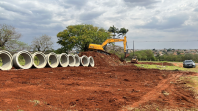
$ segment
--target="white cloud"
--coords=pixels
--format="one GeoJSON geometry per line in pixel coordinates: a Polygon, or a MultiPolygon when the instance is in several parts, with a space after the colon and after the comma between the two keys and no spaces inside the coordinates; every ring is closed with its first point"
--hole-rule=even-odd
{"type": "MultiPolygon", "coordinates": [[[[197,29],[198,31],[198,1],[196,0],[154,0],[118,0],[114,1],[110,0],[56,0],[58,1],[50,0],[36,0],[32,1],[28,0],[0,0],[0,24],[8,24],[14,26],[23,36],[21,40],[30,44],[32,40],[35,36],[39,36],[43,34],[47,34],[53,37],[55,43],[57,39],[56,34],[61,31],[65,29],[68,25],[72,25],[85,23],[86,24],[90,24],[107,29],[111,26],[115,26],[119,28],[125,27],[130,30],[127,34],[128,45],[132,49],[132,41],[157,40],[161,41],[170,40],[195,40],[198,34],[197,29]]],[[[142,44],[140,45],[136,44],[136,48],[153,48],[157,47],[162,48],[170,48],[179,47],[179,43],[170,44],[164,43],[159,44],[155,43],[148,43],[142,44]]],[[[190,43],[185,48],[194,48],[190,43]]],[[[59,45],[55,44],[55,49],[57,49],[59,45]]],[[[115,43],[117,44],[122,46],[122,43],[115,43]]]]}

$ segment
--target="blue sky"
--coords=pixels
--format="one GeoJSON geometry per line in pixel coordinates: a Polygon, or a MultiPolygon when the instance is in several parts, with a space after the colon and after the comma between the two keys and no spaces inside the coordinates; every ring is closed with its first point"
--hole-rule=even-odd
{"type": "MultiPolygon", "coordinates": [[[[60,47],[56,42],[57,40],[57,33],[65,29],[68,25],[85,24],[91,24],[98,27],[104,27],[107,31],[109,27],[114,25],[116,27],[120,28],[124,27],[130,30],[127,34],[128,46],[129,50],[133,48],[133,39],[135,42],[135,48],[140,49],[161,49],[165,48],[186,49],[198,49],[198,41],[198,0],[113,0],[115,1],[109,0],[0,0],[0,24],[6,24],[14,26],[18,32],[22,34],[20,40],[30,45],[32,40],[36,37],[46,34],[52,37],[54,44],[53,48],[56,49],[60,47]],[[190,41],[188,42],[137,42],[139,41],[190,41]]],[[[122,43],[116,43],[116,45],[123,46],[122,43]]]]}

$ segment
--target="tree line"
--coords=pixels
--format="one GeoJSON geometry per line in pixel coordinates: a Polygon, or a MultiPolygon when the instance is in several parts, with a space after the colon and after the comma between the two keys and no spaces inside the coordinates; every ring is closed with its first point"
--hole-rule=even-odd
{"type": "MultiPolygon", "coordinates": [[[[100,28],[95,26],[86,24],[74,25],[67,26],[65,30],[58,32],[57,36],[58,40],[57,43],[61,45],[61,48],[54,50],[53,47],[52,37],[45,34],[42,35],[38,37],[34,37],[33,41],[32,41],[31,45],[29,45],[19,40],[21,36],[21,34],[17,32],[16,31],[14,27],[9,25],[4,24],[0,24],[0,50],[7,50],[13,52],[19,51],[22,50],[26,50],[31,51],[29,50],[35,51],[50,52],[54,51],[56,53],[70,53],[68,52],[74,49],[74,50],[78,50],[78,52],[85,51],[87,51],[90,43],[97,44],[102,44],[105,40],[110,38],[114,38],[117,33],[118,37],[122,35],[122,38],[128,31],[128,29],[122,28],[119,29],[113,26],[106,30],[104,28],[100,28]]],[[[115,43],[110,43],[113,44],[115,43]]]]}
{"type": "Polygon", "coordinates": [[[178,55],[171,55],[173,54],[170,55],[166,54],[162,56],[158,56],[157,55],[156,60],[163,61],[170,61],[183,62],[185,60],[192,60],[196,62],[198,62],[198,54],[192,54],[178,55]]]}
{"type": "MultiPolygon", "coordinates": [[[[159,56],[159,55],[155,57],[152,51],[153,50],[142,50],[140,51],[136,51],[134,54],[134,56],[137,56],[138,60],[141,61],[168,61],[179,62],[183,62],[185,60],[194,60],[192,61],[198,62],[198,54],[191,54],[177,55],[169,54],[165,54],[161,56],[159,56]]],[[[133,56],[133,51],[128,58],[125,59],[128,61],[130,61],[133,56]]],[[[122,58],[124,58],[124,55],[122,54],[119,55],[118,53],[114,53],[116,54],[122,58]]]]}
{"type": "Polygon", "coordinates": [[[0,50],[7,50],[11,52],[15,52],[23,50],[27,50],[30,51],[30,50],[35,51],[39,51],[46,52],[48,50],[52,50],[52,44],[53,46],[52,37],[49,36],[45,34],[40,36],[41,37],[35,37],[33,40],[31,45],[29,45],[21,41],[18,40],[21,38],[21,34],[15,31],[17,30],[12,26],[4,24],[0,24],[0,50]]]}
{"type": "MultiPolygon", "coordinates": [[[[108,30],[91,25],[86,24],[74,25],[67,26],[65,30],[58,32],[57,36],[58,40],[57,43],[61,45],[61,48],[54,50],[53,47],[52,37],[45,34],[42,35],[38,37],[35,37],[32,42],[31,45],[29,45],[23,42],[19,41],[21,34],[15,31],[17,30],[12,26],[4,24],[0,24],[0,50],[7,50],[12,52],[13,51],[27,50],[47,52],[64,53],[70,53],[68,52],[74,49],[79,51],[79,52],[83,51],[87,51],[90,43],[98,44],[102,44],[106,39],[113,38],[117,35],[118,39],[121,35],[123,37],[129,30],[125,28],[121,28],[119,29],[113,26],[110,26],[108,30]]],[[[194,55],[193,54],[179,55],[170,55],[166,54],[162,56],[159,56],[159,55],[155,57],[152,51],[153,50],[142,50],[140,51],[136,51],[134,54],[139,60],[144,61],[176,61],[180,62],[189,59],[191,59],[197,62],[198,62],[198,54],[194,55]]],[[[108,52],[118,55],[121,59],[124,59],[124,53],[120,53],[124,50],[123,49],[122,47],[117,47],[116,48],[115,43],[110,43],[109,47],[113,47],[108,52]]],[[[133,53],[130,53],[130,56],[125,60],[131,60],[132,56],[133,58],[133,53]]]]}
{"type": "MultiPolygon", "coordinates": [[[[138,60],[141,61],[155,61],[156,59],[154,56],[153,52],[150,50],[142,50],[140,51],[136,51],[133,53],[134,52],[130,53],[129,52],[129,57],[126,58],[127,61],[129,61],[134,57],[132,56],[137,56],[138,60]]],[[[124,55],[123,54],[121,58],[124,59],[124,55]]]]}

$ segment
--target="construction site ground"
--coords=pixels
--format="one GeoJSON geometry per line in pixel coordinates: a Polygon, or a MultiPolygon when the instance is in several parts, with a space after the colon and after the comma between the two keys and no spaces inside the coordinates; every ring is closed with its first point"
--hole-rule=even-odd
{"type": "Polygon", "coordinates": [[[129,63],[121,62],[116,55],[107,55],[95,52],[83,52],[80,55],[93,56],[95,63],[95,67],[66,67],[35,69],[30,69],[26,70],[20,69],[14,69],[7,71],[0,71],[0,110],[5,111],[15,111],[19,110],[28,111],[76,111],[74,110],[83,111],[94,111],[98,110],[105,111],[118,111],[116,110],[124,111],[135,110],[135,108],[149,110],[172,109],[188,110],[187,109],[197,108],[198,102],[197,96],[192,87],[186,87],[187,82],[178,78],[191,75],[197,76],[197,73],[180,71],[171,71],[139,68],[129,63]]]}

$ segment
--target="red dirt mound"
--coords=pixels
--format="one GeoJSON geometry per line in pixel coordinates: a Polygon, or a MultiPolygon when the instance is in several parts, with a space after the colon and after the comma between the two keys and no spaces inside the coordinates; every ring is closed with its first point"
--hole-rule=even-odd
{"type": "Polygon", "coordinates": [[[138,62],[138,64],[146,64],[153,65],[157,65],[170,66],[175,66],[171,63],[166,63],[168,62],[161,63],[149,62],[138,62]]]}
{"type": "Polygon", "coordinates": [[[90,56],[92,56],[93,57],[95,62],[95,66],[113,66],[124,65],[124,62],[121,62],[119,57],[118,56],[114,54],[108,55],[100,53],[93,51],[88,51],[86,52],[82,52],[78,55],[80,56],[85,55],[89,57],[90,56]]]}

